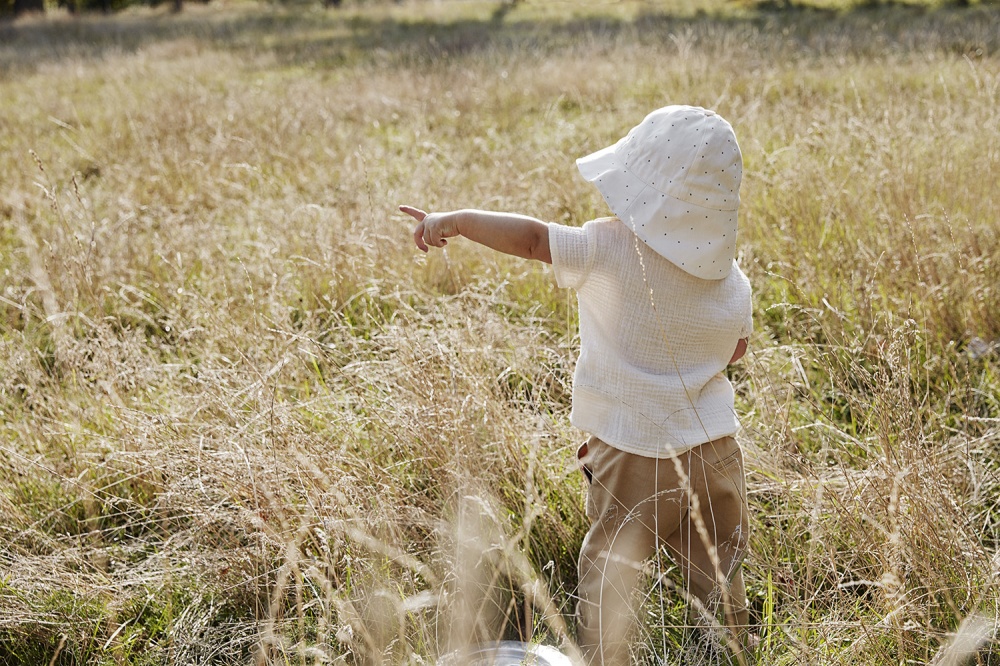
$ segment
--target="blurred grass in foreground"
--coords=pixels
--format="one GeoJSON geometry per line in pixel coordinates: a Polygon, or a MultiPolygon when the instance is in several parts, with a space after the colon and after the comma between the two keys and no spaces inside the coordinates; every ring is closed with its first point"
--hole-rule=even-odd
{"type": "MultiPolygon", "coordinates": [[[[745,428],[755,533],[746,572],[762,640],[753,664],[891,664],[954,660],[977,652],[997,618],[998,423],[997,186],[1000,176],[1000,9],[894,6],[773,13],[732,6],[666,13],[655,4],[526,3],[499,17],[494,3],[439,3],[325,13],[310,8],[192,7],[179,17],[139,12],[111,18],[29,20],[0,26],[0,536],[0,661],[12,663],[422,663],[471,637],[560,640],[572,610],[576,553],[586,525],[573,455],[579,436],[567,423],[575,335],[575,303],[544,270],[458,242],[432,257],[418,255],[395,204],[520,210],[553,221],[578,223],[605,212],[598,195],[575,174],[573,159],[616,140],[651,108],[677,101],[714,107],[734,123],[746,157],[740,259],[755,286],[757,327],[748,357],[732,371],[745,428]]],[[[678,662],[684,639],[668,570],[648,600],[639,657],[646,663],[678,662]]],[[[977,659],[997,663],[988,644],[977,659]]]]}

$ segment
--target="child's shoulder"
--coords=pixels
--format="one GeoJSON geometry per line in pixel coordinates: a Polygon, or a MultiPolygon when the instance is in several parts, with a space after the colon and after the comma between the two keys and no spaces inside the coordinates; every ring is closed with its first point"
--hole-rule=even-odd
{"type": "Polygon", "coordinates": [[[612,216],[594,219],[587,222],[583,225],[582,229],[591,234],[598,236],[626,236],[632,233],[630,229],[616,216],[612,216]]]}
{"type": "Polygon", "coordinates": [[[624,237],[631,233],[629,229],[616,216],[591,219],[580,226],[568,225],[561,223],[549,223],[550,234],[557,230],[562,236],[584,238],[591,242],[606,242],[610,237],[619,236],[624,237]]]}
{"type": "Polygon", "coordinates": [[[619,218],[615,216],[610,216],[593,219],[584,224],[584,227],[591,226],[598,228],[616,229],[625,227],[619,218]]]}

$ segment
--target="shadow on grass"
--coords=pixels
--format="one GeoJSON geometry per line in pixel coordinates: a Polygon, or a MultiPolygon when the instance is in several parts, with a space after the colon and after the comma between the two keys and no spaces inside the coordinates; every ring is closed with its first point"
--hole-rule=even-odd
{"type": "Polygon", "coordinates": [[[756,5],[683,17],[660,11],[645,12],[632,21],[608,17],[528,20],[519,17],[514,3],[503,3],[503,9],[478,18],[452,21],[408,20],[320,10],[312,6],[286,7],[262,6],[238,10],[197,9],[180,15],[159,11],[113,16],[35,18],[0,24],[0,75],[36,70],[41,65],[101,59],[111,54],[136,52],[152,44],[191,39],[198,45],[244,56],[270,55],[283,65],[322,68],[369,62],[387,66],[417,66],[477,55],[494,57],[525,52],[542,56],[581,44],[613,44],[623,39],[654,46],[681,32],[694,47],[728,36],[747,42],[757,42],[787,56],[789,48],[810,55],[875,55],[887,52],[945,51],[984,58],[1000,51],[1000,3],[993,1],[966,7],[961,0],[938,7],[871,0],[847,10],[823,9],[796,4],[793,0],[764,0],[756,5]]]}

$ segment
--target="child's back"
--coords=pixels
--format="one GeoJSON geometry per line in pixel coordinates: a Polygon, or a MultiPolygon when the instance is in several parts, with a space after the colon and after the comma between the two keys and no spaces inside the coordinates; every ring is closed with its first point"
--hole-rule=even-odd
{"type": "Polygon", "coordinates": [[[550,225],[549,242],[557,284],[578,291],[581,347],[574,380],[572,423],[621,450],[649,457],[670,457],[679,451],[736,432],[738,425],[733,408],[733,388],[723,373],[740,339],[748,337],[751,326],[750,283],[735,264],[724,279],[708,280],[691,275],[649,248],[617,217],[590,221],[581,228],[550,225]]]}

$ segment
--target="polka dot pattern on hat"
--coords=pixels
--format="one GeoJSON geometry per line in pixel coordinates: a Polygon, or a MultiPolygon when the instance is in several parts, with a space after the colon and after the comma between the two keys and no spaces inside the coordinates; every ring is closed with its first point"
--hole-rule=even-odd
{"type": "Polygon", "coordinates": [[[742,176],[742,156],[731,125],[716,113],[699,107],[668,106],[651,113],[616,144],[576,161],[583,176],[595,184],[613,212],[655,251],[693,275],[707,279],[720,279],[728,276],[735,253],[739,192],[742,176]]]}

